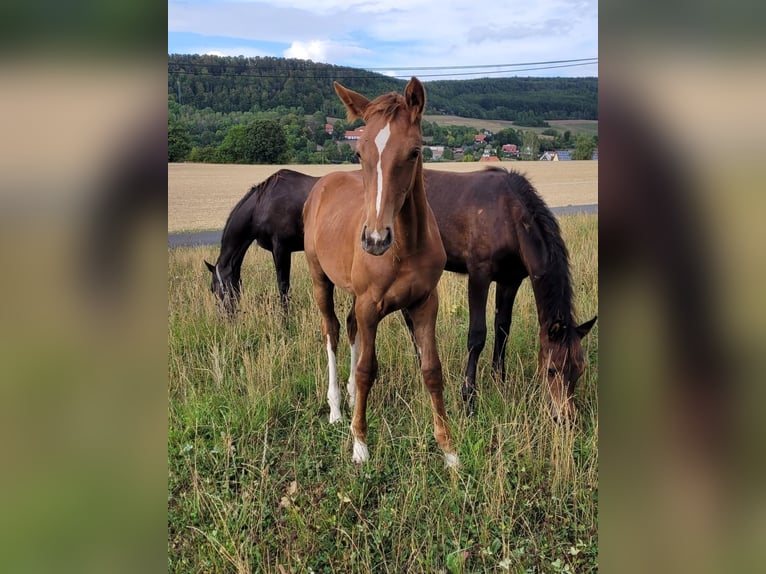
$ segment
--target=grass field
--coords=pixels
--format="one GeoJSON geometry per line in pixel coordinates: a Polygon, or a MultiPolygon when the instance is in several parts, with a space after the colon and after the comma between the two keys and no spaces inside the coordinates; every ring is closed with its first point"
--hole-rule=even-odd
{"type": "MultiPolygon", "coordinates": [[[[252,186],[262,181],[282,167],[289,168],[311,175],[320,176],[332,171],[345,170],[351,171],[359,169],[357,165],[233,165],[180,163],[168,165],[168,232],[215,229],[222,229],[232,208],[252,186]]],[[[577,205],[598,203],[598,161],[543,162],[513,162],[499,164],[509,169],[516,169],[526,174],[549,206],[577,205]]],[[[472,162],[447,162],[427,164],[426,168],[453,171],[471,171],[483,169],[483,164],[472,162]]]]}
{"type": "MultiPolygon", "coordinates": [[[[372,390],[368,412],[371,461],[360,468],[351,463],[350,413],[344,402],[344,423],[328,424],[326,356],[303,253],[293,254],[292,308],[288,322],[282,321],[271,254],[253,247],[244,259],[242,312],[231,322],[219,315],[202,259],[215,260],[218,250],[212,247],[169,250],[169,289],[168,570],[172,572],[393,572],[591,572],[598,569],[598,323],[583,343],[589,364],[575,394],[580,413],[575,426],[558,426],[551,421],[540,381],[536,379],[537,325],[534,301],[528,281],[519,290],[509,344],[507,385],[494,382],[489,375],[492,334],[480,362],[478,415],[468,418],[463,413],[460,396],[468,321],[465,277],[445,273],[441,282],[437,338],[444,369],[447,410],[462,464],[458,471],[448,471],[433,438],[430,404],[400,315],[384,319],[378,334],[379,377],[372,390]]],[[[581,320],[595,315],[598,304],[597,215],[561,217],[562,230],[571,254],[575,301],[581,320]]],[[[348,346],[339,347],[339,378],[348,378],[348,346]]],[[[348,309],[349,297],[338,294],[337,311],[342,320],[348,309]]]]}
{"type": "MultiPolygon", "coordinates": [[[[487,129],[493,132],[498,132],[504,129],[509,128],[526,131],[527,130],[539,133],[550,128],[542,127],[530,127],[518,126],[511,121],[471,118],[449,115],[425,115],[423,119],[442,125],[455,125],[472,127],[478,129],[487,129]]],[[[583,133],[593,136],[598,134],[598,120],[546,120],[550,127],[557,130],[562,133],[570,129],[575,139],[578,134],[583,133]]]]}

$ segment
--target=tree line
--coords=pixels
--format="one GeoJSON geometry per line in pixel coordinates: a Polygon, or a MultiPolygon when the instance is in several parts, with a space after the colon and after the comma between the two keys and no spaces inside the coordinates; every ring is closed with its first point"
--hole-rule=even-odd
{"type": "MultiPolygon", "coordinates": [[[[170,55],[168,67],[168,160],[227,163],[335,163],[353,161],[355,152],[342,135],[362,123],[333,119],[332,130],[326,130],[328,118],[344,118],[345,112],[332,87],[333,79],[370,97],[389,91],[402,91],[405,81],[362,70],[281,58],[257,58],[186,55],[170,55]]],[[[597,78],[497,78],[477,80],[438,81],[428,82],[429,112],[479,118],[512,120],[518,126],[545,126],[545,119],[597,119],[597,78]]],[[[478,159],[474,144],[475,128],[423,122],[424,139],[432,145],[465,146],[468,158],[478,159]]],[[[574,143],[553,129],[535,142],[535,153],[574,143]]],[[[511,129],[492,135],[491,144],[498,147],[505,143],[522,144],[522,131],[511,129]]]]}

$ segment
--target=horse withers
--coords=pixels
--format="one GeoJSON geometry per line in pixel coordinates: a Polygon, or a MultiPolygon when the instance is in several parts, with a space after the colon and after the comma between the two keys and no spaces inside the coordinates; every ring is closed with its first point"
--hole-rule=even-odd
{"type": "Polygon", "coordinates": [[[458,464],[444,406],[442,369],[436,346],[435,327],[438,308],[437,285],[447,260],[435,218],[426,199],[423,177],[421,120],[425,104],[425,91],[419,80],[412,78],[405,88],[404,96],[394,93],[382,95],[371,101],[362,95],[335,83],[336,92],[345,105],[349,121],[362,117],[366,123],[364,134],[356,146],[362,169],[358,172],[335,172],[322,177],[312,189],[304,207],[304,244],[316,300],[322,316],[322,336],[327,349],[329,373],[328,399],[331,423],[340,420],[340,392],[337,380],[336,358],[340,325],[334,309],[334,287],[338,286],[353,295],[352,309],[347,320],[349,342],[351,346],[352,374],[348,384],[349,402],[355,407],[351,427],[354,441],[352,459],[359,464],[368,460],[366,407],[370,390],[378,370],[375,343],[379,322],[388,314],[402,310],[418,347],[422,376],[432,402],[435,439],[444,453],[446,466],[453,467],[458,464]]]}

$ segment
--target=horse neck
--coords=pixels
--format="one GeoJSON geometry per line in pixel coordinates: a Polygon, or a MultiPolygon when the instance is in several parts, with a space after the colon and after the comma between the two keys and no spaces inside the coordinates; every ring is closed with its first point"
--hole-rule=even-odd
{"type": "Polygon", "coordinates": [[[533,241],[520,241],[521,254],[530,278],[535,300],[541,332],[546,331],[554,321],[562,321],[568,325],[574,321],[573,296],[567,251],[561,238],[555,237],[547,240],[543,246],[533,241]]]}
{"type": "Polygon", "coordinates": [[[252,217],[247,216],[240,208],[229,217],[221,238],[221,247],[219,257],[216,264],[222,272],[231,273],[233,282],[238,282],[240,275],[241,267],[246,253],[255,236],[255,231],[252,227],[252,217]]]}
{"type": "Polygon", "coordinates": [[[407,245],[413,247],[420,245],[427,240],[428,220],[428,216],[429,206],[427,200],[425,189],[422,164],[418,164],[414,177],[413,187],[404,204],[397,218],[398,218],[403,228],[408,230],[408,234],[404,234],[404,240],[407,245]]]}
{"type": "Polygon", "coordinates": [[[568,325],[573,323],[573,312],[571,286],[568,273],[562,273],[560,269],[554,269],[536,278],[530,275],[532,287],[535,299],[541,333],[547,332],[549,327],[556,321],[561,321],[568,325]]]}

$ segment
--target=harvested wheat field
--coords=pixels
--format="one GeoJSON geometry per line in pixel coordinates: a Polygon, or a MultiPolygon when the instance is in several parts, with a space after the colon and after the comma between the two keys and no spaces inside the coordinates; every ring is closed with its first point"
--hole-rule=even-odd
{"type": "MultiPolygon", "coordinates": [[[[333,171],[353,171],[359,169],[357,165],[252,165],[169,163],[168,168],[168,232],[216,229],[221,229],[234,205],[252,186],[262,181],[279,169],[288,168],[311,175],[320,176],[333,171]]],[[[581,205],[598,203],[598,161],[571,161],[567,162],[504,162],[497,164],[508,169],[515,169],[527,175],[549,206],[581,205]]],[[[427,169],[461,172],[483,170],[485,165],[473,162],[427,163],[427,169]]]]}

